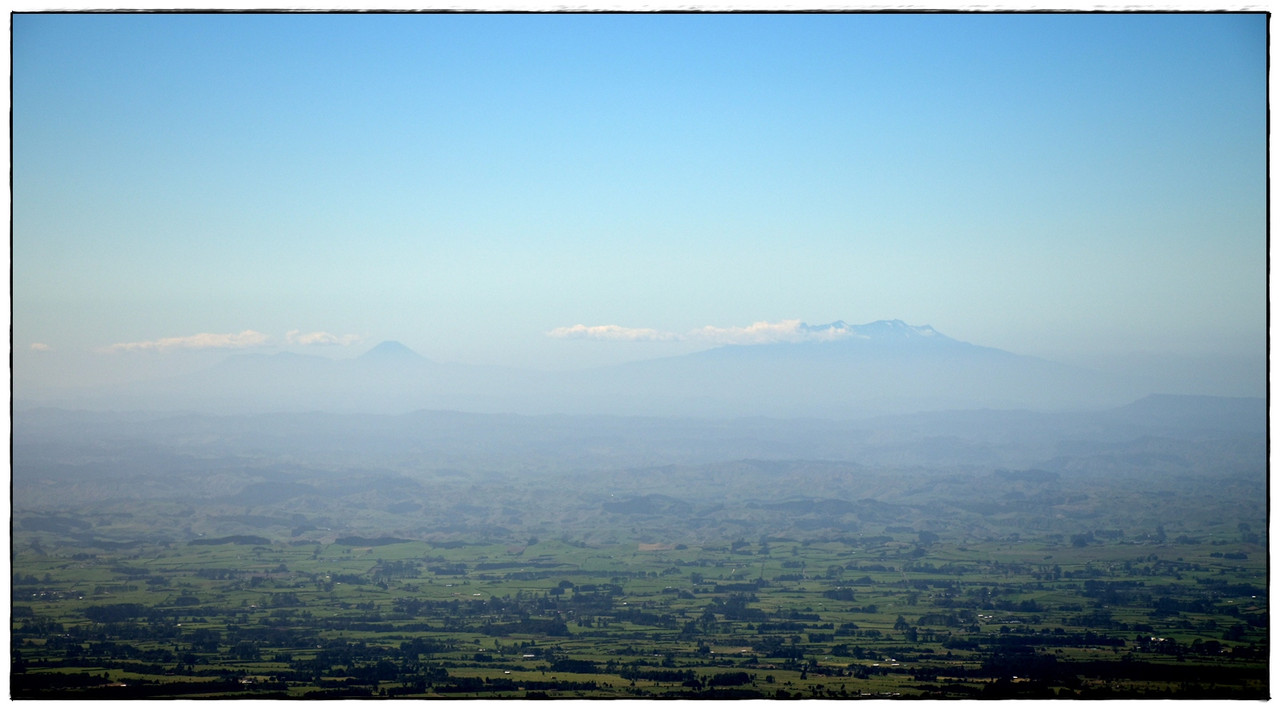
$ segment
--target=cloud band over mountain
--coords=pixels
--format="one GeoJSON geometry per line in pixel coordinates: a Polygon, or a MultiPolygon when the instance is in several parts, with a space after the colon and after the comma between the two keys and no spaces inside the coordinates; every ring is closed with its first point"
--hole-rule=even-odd
{"type": "MultiPolygon", "coordinates": [[[[148,351],[229,349],[243,349],[266,345],[271,338],[266,334],[252,330],[245,330],[238,333],[200,333],[193,335],[162,338],[148,341],[122,342],[99,348],[99,352],[125,352],[148,351]]],[[[289,345],[311,346],[350,345],[364,340],[362,336],[352,334],[338,335],[323,331],[305,333],[296,329],[286,332],[284,338],[289,345]]],[[[32,346],[32,350],[48,350],[49,346],[36,342],[32,346]]]]}
{"type": "Polygon", "coordinates": [[[780,342],[792,342],[823,341],[846,337],[852,334],[843,322],[836,324],[814,327],[795,319],[776,322],[759,321],[745,327],[725,327],[707,326],[691,332],[691,340],[705,341],[720,344],[762,344],[780,342]]]}
{"type": "Polygon", "coordinates": [[[303,333],[297,329],[286,332],[286,341],[291,344],[310,346],[337,345],[346,346],[363,340],[361,336],[350,334],[339,336],[323,331],[308,333],[303,333]]]}
{"type": "MultiPolygon", "coordinates": [[[[723,345],[740,345],[777,343],[824,342],[849,338],[864,338],[869,336],[863,330],[870,326],[855,326],[842,321],[819,325],[811,325],[796,319],[775,322],[759,321],[747,326],[704,326],[683,334],[646,328],[633,328],[616,325],[585,326],[581,324],[553,329],[546,334],[552,338],[636,341],[684,341],[723,345]]],[[[910,326],[898,321],[885,321],[922,336],[937,334],[928,326],[910,326]]]]}
{"type": "Polygon", "coordinates": [[[626,341],[666,341],[683,339],[680,335],[646,328],[632,328],[615,325],[607,325],[589,326],[578,324],[573,326],[555,328],[547,333],[548,337],[567,339],[615,340],[626,341]]]}
{"type": "Polygon", "coordinates": [[[164,338],[148,341],[116,343],[101,349],[107,352],[136,351],[160,351],[176,349],[236,349],[253,347],[265,344],[270,337],[265,334],[251,330],[246,330],[239,333],[199,333],[194,335],[164,338]]]}

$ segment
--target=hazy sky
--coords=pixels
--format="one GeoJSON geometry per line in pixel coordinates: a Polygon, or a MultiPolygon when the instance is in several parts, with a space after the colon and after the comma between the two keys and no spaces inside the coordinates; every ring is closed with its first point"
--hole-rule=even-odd
{"type": "Polygon", "coordinates": [[[1054,358],[1135,351],[1261,355],[1266,335],[1266,18],[1262,15],[16,15],[12,28],[13,331],[15,379],[75,361],[75,377],[92,379],[99,368],[280,348],[347,358],[390,338],[437,360],[556,367],[653,357],[706,347],[756,323],[905,320],[969,342],[1054,358]]]}

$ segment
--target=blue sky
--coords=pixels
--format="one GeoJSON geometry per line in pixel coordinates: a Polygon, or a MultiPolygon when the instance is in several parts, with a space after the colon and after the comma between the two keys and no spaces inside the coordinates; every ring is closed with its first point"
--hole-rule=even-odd
{"type": "Polygon", "coordinates": [[[1069,361],[1140,352],[1262,358],[1266,334],[1266,23],[1263,15],[742,15],[18,15],[13,18],[13,331],[16,378],[72,376],[93,379],[113,368],[161,369],[236,350],[295,350],[346,358],[393,338],[436,360],[553,368],[655,357],[706,347],[700,328],[741,329],[760,322],[902,319],[975,343],[1069,361]],[[619,327],[610,339],[553,337],[574,325],[619,327]],[[634,328],[674,337],[627,339],[634,328]]]}

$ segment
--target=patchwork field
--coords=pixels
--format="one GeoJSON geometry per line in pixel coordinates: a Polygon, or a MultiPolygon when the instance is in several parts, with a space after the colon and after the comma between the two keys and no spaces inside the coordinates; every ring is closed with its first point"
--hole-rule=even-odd
{"type": "Polygon", "coordinates": [[[532,471],[477,464],[474,470],[424,466],[415,454],[323,469],[312,461],[258,450],[217,458],[188,447],[169,457],[100,440],[92,445],[23,450],[15,467],[12,602],[12,693],[17,698],[339,697],[834,698],[1266,698],[1269,692],[1265,476],[1254,451],[1207,440],[1176,450],[1167,440],[1148,441],[1144,450],[1059,460],[1059,471],[954,465],[898,467],[835,461],[763,460],[532,471]]]}

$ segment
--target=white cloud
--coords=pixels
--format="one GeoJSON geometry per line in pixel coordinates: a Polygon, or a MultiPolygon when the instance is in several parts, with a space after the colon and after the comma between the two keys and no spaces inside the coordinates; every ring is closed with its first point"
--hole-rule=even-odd
{"type": "Polygon", "coordinates": [[[760,321],[745,327],[727,327],[705,326],[692,332],[693,338],[720,344],[757,344],[779,342],[794,342],[810,339],[803,329],[804,324],[798,320],[786,320],[774,323],[760,321]]]}
{"type": "Polygon", "coordinates": [[[681,338],[677,334],[664,332],[646,328],[631,328],[615,325],[586,326],[581,324],[572,326],[556,328],[547,332],[548,336],[556,338],[635,341],[656,341],[677,340],[681,338]]]}
{"type": "Polygon", "coordinates": [[[613,340],[653,340],[698,342],[718,345],[741,344],[765,344],[769,343],[827,341],[850,337],[857,335],[851,327],[841,322],[820,326],[811,326],[799,320],[794,319],[775,322],[760,321],[747,326],[704,326],[682,334],[665,332],[644,328],[628,328],[616,325],[560,327],[548,332],[550,337],[613,340]]]}
{"type": "Polygon", "coordinates": [[[51,350],[52,348],[47,344],[39,342],[33,342],[30,346],[30,350],[35,351],[42,352],[51,350]]]}
{"type": "Polygon", "coordinates": [[[268,339],[267,335],[251,330],[246,330],[239,333],[218,334],[214,333],[201,333],[189,336],[172,337],[149,341],[117,343],[101,349],[107,352],[130,351],[146,351],[150,350],[161,351],[173,349],[235,349],[255,347],[264,344],[268,339]]]}
{"type": "Polygon", "coordinates": [[[298,330],[292,330],[286,333],[286,339],[288,343],[309,346],[338,345],[346,346],[362,340],[361,336],[350,334],[339,336],[326,332],[302,333],[298,330]]]}

